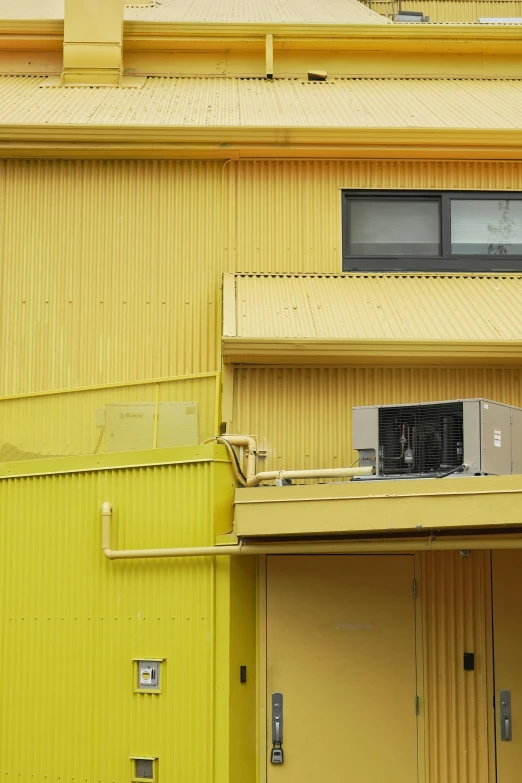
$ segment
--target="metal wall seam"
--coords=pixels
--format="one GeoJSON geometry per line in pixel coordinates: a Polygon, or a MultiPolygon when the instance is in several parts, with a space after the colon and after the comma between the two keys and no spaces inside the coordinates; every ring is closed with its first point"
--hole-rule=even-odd
{"type": "Polygon", "coordinates": [[[259,452],[266,451],[266,457],[258,457],[258,470],[326,468],[348,466],[358,455],[352,449],[352,406],[401,403],[462,398],[484,397],[517,406],[522,406],[522,368],[418,367],[378,367],[374,368],[334,367],[268,367],[250,368],[244,367],[235,369],[233,432],[251,432],[257,434],[259,452]]]}
{"type": "Polygon", "coordinates": [[[210,544],[213,538],[211,463],[174,466],[115,470],[101,473],[12,480],[1,483],[0,494],[4,518],[11,521],[0,529],[0,626],[0,658],[3,670],[14,672],[4,681],[0,703],[3,731],[0,740],[0,769],[5,779],[129,780],[131,755],[158,755],[162,780],[211,781],[213,764],[213,716],[214,560],[191,558],[177,564],[145,563],[109,563],[99,550],[99,512],[101,500],[113,500],[119,546],[210,544]],[[133,658],[164,657],[162,696],[133,693],[133,658]]]}
{"type": "Polygon", "coordinates": [[[428,766],[430,783],[489,783],[487,663],[491,653],[488,647],[487,616],[486,552],[475,551],[464,557],[458,552],[431,553],[423,554],[423,603],[426,649],[425,673],[427,692],[428,766]],[[475,653],[475,671],[464,671],[463,660],[464,652],[475,653]]]}

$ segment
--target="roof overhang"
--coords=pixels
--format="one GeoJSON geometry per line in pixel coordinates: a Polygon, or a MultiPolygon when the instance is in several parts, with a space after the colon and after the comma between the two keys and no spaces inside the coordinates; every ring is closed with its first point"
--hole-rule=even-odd
{"type": "Polygon", "coordinates": [[[522,275],[366,274],[295,275],[242,273],[224,275],[222,352],[226,362],[241,364],[354,364],[358,365],[425,364],[509,365],[522,363],[522,275]]]}
{"type": "Polygon", "coordinates": [[[390,537],[398,534],[419,537],[450,534],[455,531],[477,534],[505,533],[522,526],[522,476],[499,476],[377,481],[354,481],[330,484],[236,489],[235,496],[234,531],[239,538],[283,538],[316,537],[370,534],[390,537]]]}

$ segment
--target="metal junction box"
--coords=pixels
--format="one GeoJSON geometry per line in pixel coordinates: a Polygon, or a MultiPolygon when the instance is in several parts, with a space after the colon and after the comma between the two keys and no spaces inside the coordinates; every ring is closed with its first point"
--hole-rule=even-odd
{"type": "Polygon", "coordinates": [[[375,465],[377,476],[395,478],[437,476],[454,473],[462,475],[503,475],[522,472],[522,409],[483,399],[470,399],[415,404],[360,407],[353,408],[353,448],[359,452],[361,466],[375,465]]]}

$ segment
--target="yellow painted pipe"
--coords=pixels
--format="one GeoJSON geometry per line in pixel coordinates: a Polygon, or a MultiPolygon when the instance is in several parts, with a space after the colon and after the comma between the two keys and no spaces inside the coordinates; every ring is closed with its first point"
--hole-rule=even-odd
{"type": "Polygon", "coordinates": [[[279,478],[286,480],[298,479],[329,478],[349,478],[357,476],[371,475],[375,469],[371,466],[367,467],[359,467],[355,468],[351,467],[343,468],[319,469],[299,470],[283,470],[263,472],[257,474],[247,481],[247,486],[251,487],[256,486],[263,481],[275,480],[279,478]]]}
{"type": "Polygon", "coordinates": [[[220,439],[226,441],[232,446],[236,446],[245,447],[247,450],[247,469],[246,473],[247,483],[255,477],[256,471],[257,441],[253,436],[243,435],[230,435],[226,435],[220,436],[220,439]]]}
{"type": "Polygon", "coordinates": [[[244,555],[293,554],[335,554],[426,551],[437,550],[475,550],[498,549],[522,549],[522,537],[515,538],[502,535],[492,538],[450,538],[438,539],[432,538],[401,540],[309,542],[287,543],[249,544],[241,541],[236,545],[155,549],[111,550],[111,529],[112,505],[105,501],[102,505],[102,552],[109,560],[128,559],[196,557],[244,555]]]}

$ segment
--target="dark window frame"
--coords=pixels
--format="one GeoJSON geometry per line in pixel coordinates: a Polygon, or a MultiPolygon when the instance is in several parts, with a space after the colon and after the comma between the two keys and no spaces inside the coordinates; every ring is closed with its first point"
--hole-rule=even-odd
{"type": "Polygon", "coordinates": [[[358,190],[342,189],[342,264],[344,272],[475,272],[522,273],[522,256],[490,255],[451,255],[451,200],[522,200],[522,193],[518,191],[465,191],[443,190],[358,190]],[[351,200],[377,200],[391,201],[395,200],[408,201],[437,201],[440,205],[440,236],[441,256],[359,256],[350,254],[350,213],[349,204],[351,200]]]}

